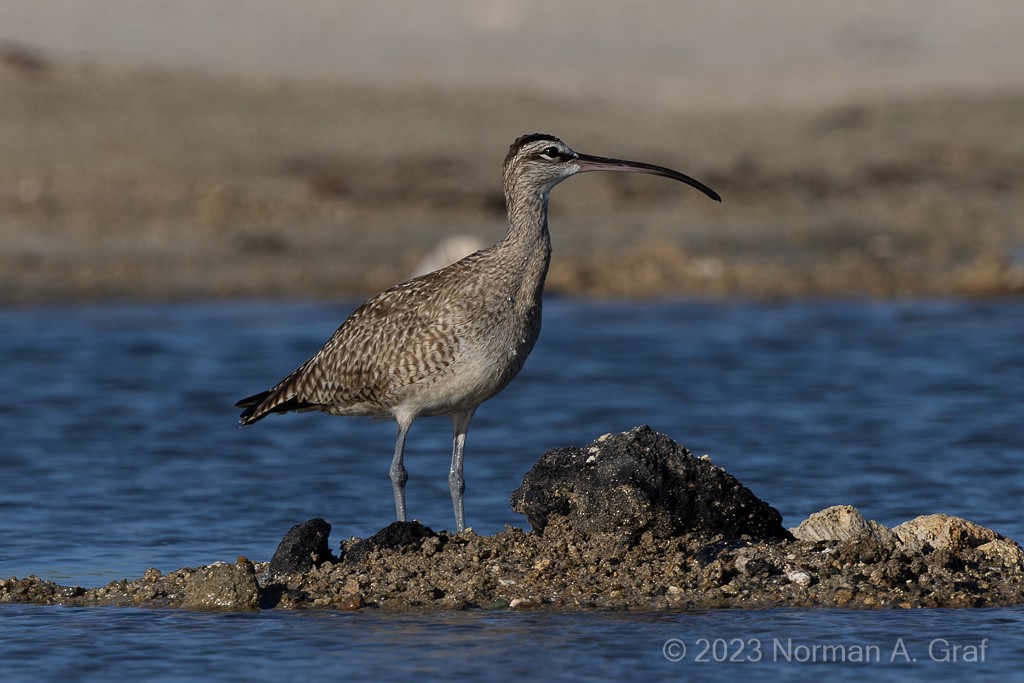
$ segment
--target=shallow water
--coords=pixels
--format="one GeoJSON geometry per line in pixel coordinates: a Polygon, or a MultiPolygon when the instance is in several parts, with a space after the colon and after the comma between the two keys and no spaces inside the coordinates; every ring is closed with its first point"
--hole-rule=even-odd
{"type": "MultiPolygon", "coordinates": [[[[1019,501],[1024,490],[1024,303],[1009,302],[631,303],[586,303],[548,300],[542,339],[519,379],[476,413],[467,445],[467,518],[479,534],[526,522],[508,507],[508,496],[541,452],[645,423],[715,460],[782,512],[788,526],[825,506],[847,502],[886,525],[936,511],[961,516],[1024,540],[1019,501]]],[[[0,413],[0,511],[5,522],[0,551],[0,576],[31,574],[85,587],[142,574],[149,565],[165,570],[235,558],[268,559],[284,532],[295,523],[319,515],[333,523],[332,546],[347,535],[369,536],[390,521],[394,512],[387,475],[394,424],[307,414],[272,418],[239,431],[233,401],[271,385],[317,349],[352,306],[289,302],[247,303],[52,307],[0,311],[0,391],[7,401],[0,413]]],[[[331,673],[402,679],[414,674],[513,679],[540,672],[572,680],[593,677],[639,680],[670,675],[722,678],[768,666],[780,678],[820,674],[822,661],[786,662],[775,643],[834,645],[831,654],[875,643],[887,660],[899,638],[917,662],[887,661],[872,665],[871,677],[931,676],[955,666],[961,675],[1003,677],[1024,663],[1023,610],[856,612],[783,610],[659,615],[466,614],[417,616],[269,612],[252,615],[217,615],[157,610],[80,609],[3,606],[0,610],[0,656],[6,678],[105,679],[240,678],[279,680],[331,673]],[[931,661],[930,642],[976,646],[988,637],[985,663],[931,661]],[[695,661],[703,638],[729,657],[762,648],[760,661],[729,662],[695,661]],[[668,663],[661,648],[672,637],[688,646],[683,662],[668,663]]],[[[409,514],[435,528],[451,528],[447,473],[450,427],[445,419],[423,419],[414,426],[407,447],[409,514]]],[[[829,676],[863,679],[865,664],[831,664],[829,676]]]]}
{"type": "Polygon", "coordinates": [[[674,614],[568,614],[468,612],[427,616],[273,611],[255,614],[209,614],[162,610],[4,606],[0,616],[5,635],[0,644],[5,680],[237,680],[260,681],[346,679],[393,681],[451,679],[473,681],[511,680],[640,681],[673,679],[733,681],[748,674],[775,680],[821,680],[822,674],[835,681],[908,680],[953,676],[978,680],[1012,680],[1019,671],[1024,610],[907,611],[871,612],[820,610],[723,611],[674,614]]]}

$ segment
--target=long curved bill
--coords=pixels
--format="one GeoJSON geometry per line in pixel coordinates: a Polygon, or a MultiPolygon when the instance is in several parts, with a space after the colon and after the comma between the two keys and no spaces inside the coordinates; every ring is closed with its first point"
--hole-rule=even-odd
{"type": "Polygon", "coordinates": [[[702,183],[687,175],[667,168],[645,163],[581,154],[577,154],[577,160],[582,172],[595,171],[610,171],[643,173],[657,175],[680,181],[697,189],[716,201],[722,201],[718,193],[702,183]]]}

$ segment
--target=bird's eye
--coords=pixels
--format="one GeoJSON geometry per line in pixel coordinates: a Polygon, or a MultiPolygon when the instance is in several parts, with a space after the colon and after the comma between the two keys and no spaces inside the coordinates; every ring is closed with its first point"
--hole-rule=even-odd
{"type": "Polygon", "coordinates": [[[540,156],[545,159],[550,160],[558,160],[561,156],[561,151],[556,147],[552,146],[547,148],[540,152],[540,156]]]}

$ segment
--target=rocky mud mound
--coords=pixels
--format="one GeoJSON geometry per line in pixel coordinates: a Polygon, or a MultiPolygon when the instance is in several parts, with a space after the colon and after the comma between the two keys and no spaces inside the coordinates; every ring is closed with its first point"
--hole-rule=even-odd
{"type": "Polygon", "coordinates": [[[298,524],[287,533],[270,563],[254,564],[247,559],[163,573],[152,568],[141,578],[92,589],[60,585],[33,577],[0,581],[0,603],[174,607],[199,610],[312,609],[454,610],[459,609],[656,610],[825,606],[871,608],[1006,606],[1024,604],[1024,552],[1016,542],[971,522],[944,515],[925,515],[890,529],[866,518],[851,506],[836,506],[814,514],[790,531],[782,527],[780,514],[720,468],[645,426],[624,433],[603,436],[584,448],[557,449],[544,454],[512,497],[514,509],[525,514],[535,529],[529,532],[510,527],[494,536],[438,533],[418,523],[394,523],[368,539],[349,538],[333,553],[328,544],[330,525],[320,518],[298,524]]]}

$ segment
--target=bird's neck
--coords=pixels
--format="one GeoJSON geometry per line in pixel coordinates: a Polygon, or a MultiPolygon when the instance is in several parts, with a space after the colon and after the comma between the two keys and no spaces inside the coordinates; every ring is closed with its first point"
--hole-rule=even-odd
{"type": "Polygon", "coordinates": [[[503,252],[504,260],[521,287],[520,291],[534,299],[539,300],[550,261],[551,253],[551,245],[547,222],[548,194],[547,189],[531,194],[519,193],[514,190],[507,195],[508,231],[504,239],[498,245],[499,250],[503,252]]]}

